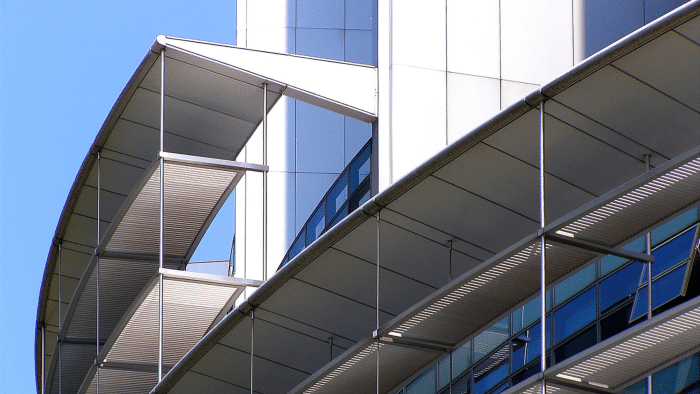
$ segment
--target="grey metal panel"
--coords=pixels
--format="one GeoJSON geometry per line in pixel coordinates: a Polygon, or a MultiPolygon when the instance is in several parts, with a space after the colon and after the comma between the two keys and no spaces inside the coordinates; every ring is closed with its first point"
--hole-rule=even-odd
{"type": "Polygon", "coordinates": [[[158,381],[157,377],[157,373],[153,372],[135,371],[119,369],[110,369],[102,368],[100,372],[99,390],[98,392],[96,382],[92,382],[86,392],[88,394],[112,394],[135,393],[149,393],[158,381]]]}
{"type": "Polygon", "coordinates": [[[679,33],[689,38],[695,42],[700,44],[700,17],[697,17],[677,27],[675,30],[679,33]]]}
{"type": "Polygon", "coordinates": [[[59,378],[58,357],[54,355],[51,366],[52,373],[48,374],[47,389],[47,393],[51,394],[68,393],[76,393],[81,385],[84,377],[90,368],[95,359],[96,353],[96,349],[94,345],[86,345],[64,344],[62,347],[62,373],[59,378]]]}

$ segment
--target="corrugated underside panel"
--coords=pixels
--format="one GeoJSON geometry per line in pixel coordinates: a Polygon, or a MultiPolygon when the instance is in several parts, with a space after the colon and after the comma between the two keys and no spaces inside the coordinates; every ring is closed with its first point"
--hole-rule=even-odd
{"type": "MultiPolygon", "coordinates": [[[[166,162],[164,171],[165,175],[164,188],[164,253],[169,256],[184,257],[186,256],[213,210],[237,174],[236,170],[196,166],[180,163],[166,162]]],[[[158,254],[159,248],[160,171],[158,167],[134,200],[106,246],[108,250],[158,254]]]]}
{"type": "MultiPolygon", "coordinates": [[[[457,344],[467,337],[539,290],[540,282],[540,248],[538,240],[487,269],[417,313],[394,330],[406,337],[457,344]]],[[[593,253],[583,250],[547,244],[546,260],[547,280],[549,284],[595,257],[593,253]]]]}
{"type": "Polygon", "coordinates": [[[700,199],[700,159],[696,158],[642,185],[567,225],[562,229],[580,238],[611,246],[617,245],[667,217],[700,199]]]}
{"type": "Polygon", "coordinates": [[[684,353],[696,348],[700,345],[700,306],[643,332],[603,352],[589,358],[561,373],[587,381],[606,384],[613,389],[617,388],[660,365],[684,353]]]}
{"type": "Polygon", "coordinates": [[[345,391],[350,392],[365,393],[372,393],[376,392],[376,343],[371,343],[355,355],[325,376],[305,391],[305,393],[337,393],[345,391]]]}
{"type": "MultiPolygon", "coordinates": [[[[113,394],[136,393],[149,393],[158,382],[157,373],[153,372],[134,371],[117,369],[106,369],[104,368],[100,370],[99,394],[113,394]]],[[[98,394],[96,379],[94,379],[85,394],[98,394]]]]}
{"type": "MultiPolygon", "coordinates": [[[[170,365],[177,363],[202,337],[211,323],[235,291],[236,287],[219,284],[198,282],[184,279],[170,278],[166,276],[164,280],[164,325],[163,364],[170,365]]],[[[159,286],[157,283],[137,309],[118,337],[107,356],[107,360],[113,361],[134,362],[157,364],[158,360],[158,298],[159,286]]]]}
{"type": "MultiPolygon", "coordinates": [[[[83,381],[91,366],[96,358],[96,345],[89,345],[63,344],[61,348],[62,356],[62,366],[60,369],[57,361],[52,377],[50,390],[47,391],[51,394],[66,393],[76,393],[79,389],[83,381]]],[[[57,358],[58,352],[55,353],[57,358]]]]}

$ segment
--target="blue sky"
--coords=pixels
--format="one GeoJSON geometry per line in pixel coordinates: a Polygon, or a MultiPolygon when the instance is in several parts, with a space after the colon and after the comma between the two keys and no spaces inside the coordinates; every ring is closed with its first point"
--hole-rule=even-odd
{"type": "MultiPolygon", "coordinates": [[[[64,1],[0,1],[0,326],[0,393],[35,393],[34,360],[34,331],[40,285],[51,240],[68,192],[90,145],[119,94],[157,36],[161,34],[235,44],[235,0],[196,1],[64,1]]],[[[197,253],[200,259],[226,259],[231,240],[227,239],[210,239],[203,243],[197,253]]],[[[233,207],[225,207],[220,216],[233,215],[233,207]]]]}

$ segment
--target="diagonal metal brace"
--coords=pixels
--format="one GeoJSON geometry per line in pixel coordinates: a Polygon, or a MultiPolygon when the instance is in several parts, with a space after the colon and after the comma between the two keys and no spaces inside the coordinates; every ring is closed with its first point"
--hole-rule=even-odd
{"type": "Polygon", "coordinates": [[[550,235],[544,235],[547,241],[560,244],[574,247],[608,255],[611,255],[635,261],[653,263],[655,260],[653,256],[648,254],[631,251],[621,248],[616,248],[598,244],[592,242],[574,238],[549,234],[550,235]]]}

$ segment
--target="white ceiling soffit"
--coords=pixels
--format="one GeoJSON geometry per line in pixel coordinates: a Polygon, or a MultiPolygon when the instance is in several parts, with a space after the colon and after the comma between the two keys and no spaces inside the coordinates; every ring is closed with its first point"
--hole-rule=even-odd
{"type": "MultiPolygon", "coordinates": [[[[227,75],[251,82],[269,82],[273,89],[278,85],[284,86],[283,94],[366,122],[374,121],[377,116],[377,71],[375,67],[337,61],[294,55],[261,51],[220,44],[163,36],[159,36],[156,43],[166,48],[166,57],[179,59],[199,57],[207,61],[197,64],[210,69],[216,69],[216,63],[228,66],[230,70],[224,71],[227,75]],[[174,49],[177,53],[169,53],[168,49],[174,49]]],[[[154,52],[159,49],[154,44],[154,52]]]]}
{"type": "MultiPolygon", "coordinates": [[[[163,363],[165,372],[189,351],[224,313],[229,309],[247,285],[260,286],[258,281],[163,269],[163,363]]],[[[110,337],[101,349],[98,361],[101,365],[99,387],[101,392],[148,392],[157,382],[159,323],[159,279],[157,275],[152,278],[129,308],[110,337]],[[132,385],[142,381],[131,377],[135,374],[142,374],[144,387],[132,385]],[[103,380],[103,373],[114,378],[103,380]]],[[[84,380],[80,393],[96,392],[96,371],[94,364],[84,380]]]]}

